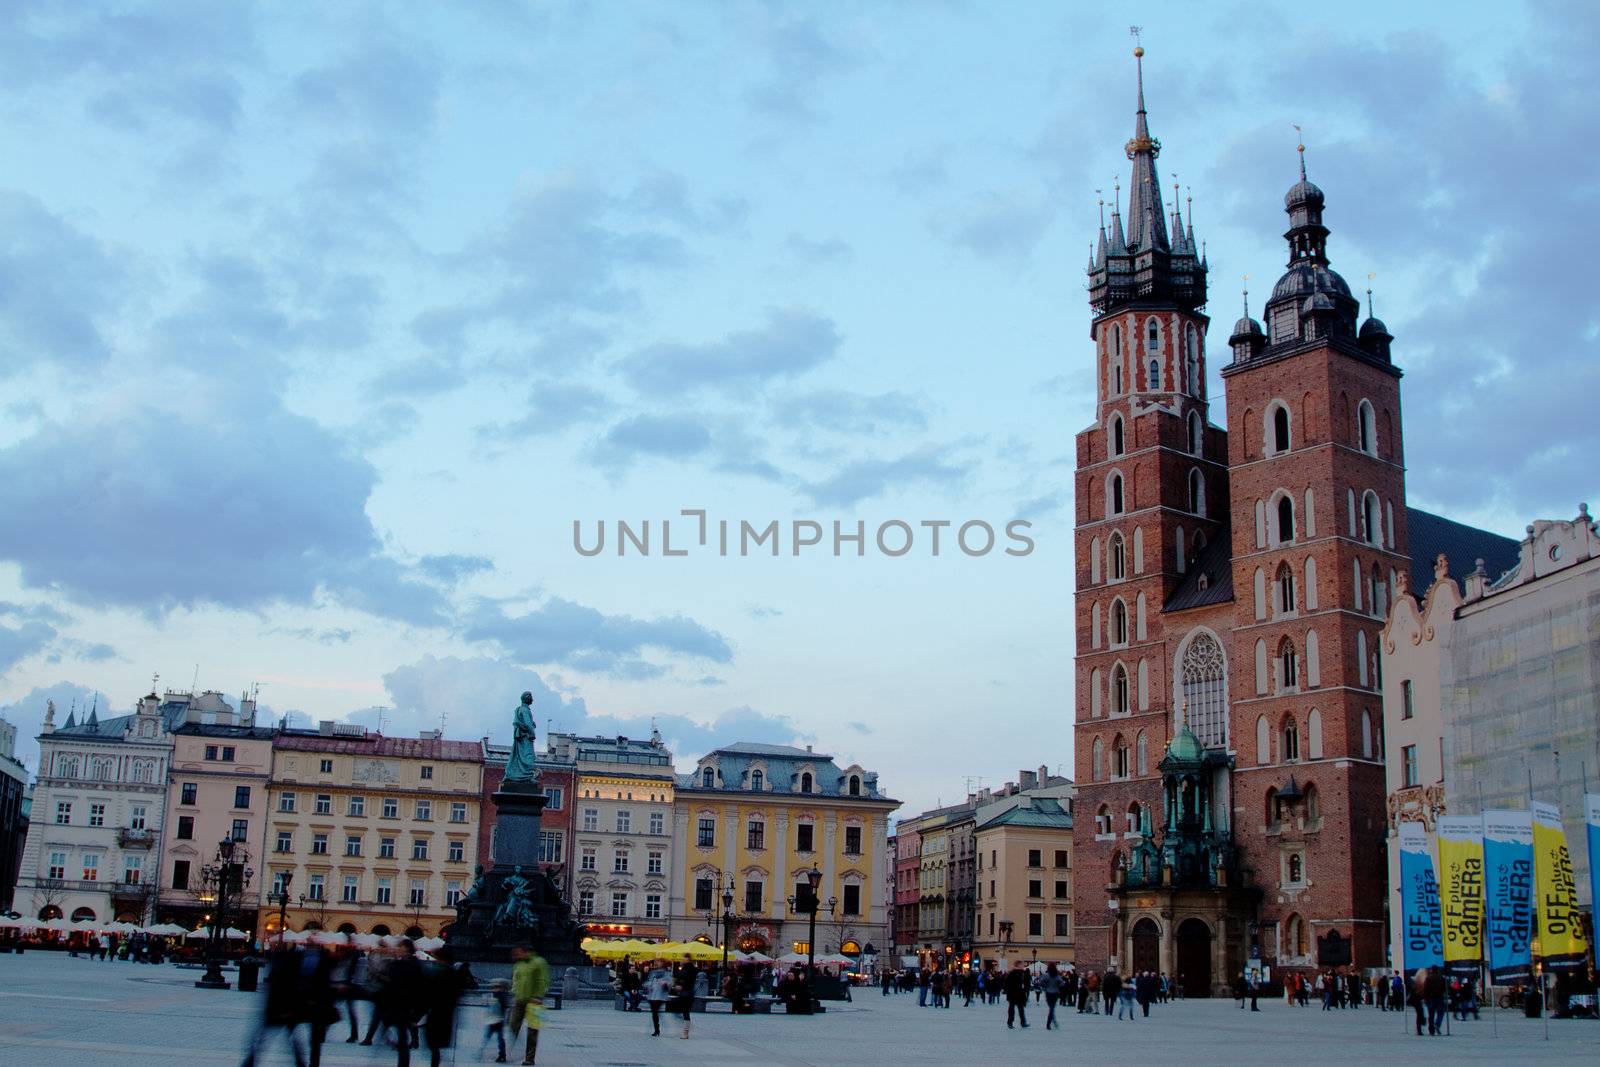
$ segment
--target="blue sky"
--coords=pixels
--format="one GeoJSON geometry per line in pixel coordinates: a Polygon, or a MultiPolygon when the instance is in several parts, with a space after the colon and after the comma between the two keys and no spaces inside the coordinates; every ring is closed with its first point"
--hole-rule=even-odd
{"type": "MultiPolygon", "coordinates": [[[[968,776],[996,784],[1023,766],[1071,767],[1071,440],[1091,417],[1084,270],[1099,190],[1125,174],[1134,92],[1127,19],[1084,6],[944,4],[274,5],[23,5],[0,26],[0,138],[0,508],[0,695],[25,733],[35,731],[47,696],[125,709],[159,671],[164,684],[260,690],[276,713],[501,736],[517,692],[534,689],[543,722],[643,735],[654,718],[685,758],[720,740],[802,740],[875,769],[912,806],[958,797],[968,776]],[[674,518],[683,507],[753,522],[1031,518],[1037,547],[1029,557],[584,558],[571,549],[572,520],[674,518]]],[[[1360,290],[1370,272],[1402,366],[1411,502],[1510,534],[1594,497],[1596,321],[1586,259],[1595,239],[1596,15],[1549,5],[1346,5],[1337,24],[1307,22],[1295,6],[1142,5],[1149,109],[1164,182],[1184,185],[1213,270],[1211,346],[1222,350],[1245,273],[1263,295],[1282,268],[1282,193],[1296,176],[1293,123],[1305,126],[1310,174],[1327,192],[1333,264],[1360,290]]]]}

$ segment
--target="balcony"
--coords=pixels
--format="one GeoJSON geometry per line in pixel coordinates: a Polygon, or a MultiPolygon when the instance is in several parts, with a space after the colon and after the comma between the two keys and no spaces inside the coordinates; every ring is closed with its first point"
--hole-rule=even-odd
{"type": "Polygon", "coordinates": [[[139,848],[148,849],[154,845],[156,837],[156,831],[148,829],[119,828],[117,838],[119,846],[125,848],[139,848]]]}

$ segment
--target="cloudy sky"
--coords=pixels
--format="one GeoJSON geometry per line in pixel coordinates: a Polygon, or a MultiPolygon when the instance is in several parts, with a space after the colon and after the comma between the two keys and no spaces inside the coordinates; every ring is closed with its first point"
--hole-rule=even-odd
{"type": "MultiPolygon", "coordinates": [[[[0,698],[24,733],[35,733],[47,696],[123,710],[151,684],[260,691],[273,712],[502,739],[516,694],[533,688],[545,724],[642,736],[654,718],[683,758],[732,740],[804,741],[881,771],[886,788],[915,807],[956,798],[969,778],[997,785],[1023,766],[1071,767],[1071,440],[1091,416],[1084,274],[1100,190],[1125,173],[1134,94],[1127,19],[1086,4],[935,4],[29,5],[0,21],[0,408],[0,698]],[[732,522],[1033,521],[1032,555],[883,557],[659,555],[659,522],[695,507],[732,522]],[[574,552],[573,521],[652,520],[657,555],[574,552]]],[[[1148,99],[1164,183],[1184,185],[1213,270],[1211,346],[1222,349],[1245,273],[1263,294],[1283,267],[1281,194],[1295,178],[1294,123],[1305,126],[1310,174],[1327,192],[1333,263],[1360,290],[1370,273],[1402,367],[1411,503],[1514,535],[1534,516],[1569,517],[1595,487],[1600,377],[1593,278],[1600,23],[1584,6],[1343,4],[1337,24],[1302,21],[1303,6],[1142,4],[1148,99]]]]}

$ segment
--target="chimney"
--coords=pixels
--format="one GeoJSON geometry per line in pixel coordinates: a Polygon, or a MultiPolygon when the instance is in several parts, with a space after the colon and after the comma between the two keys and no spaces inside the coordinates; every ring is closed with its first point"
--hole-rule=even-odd
{"type": "Polygon", "coordinates": [[[1048,765],[1041,765],[1038,770],[1038,782],[1041,786],[1049,782],[1050,778],[1048,765]]]}
{"type": "Polygon", "coordinates": [[[1034,788],[1037,784],[1036,772],[1028,770],[1019,770],[1018,785],[1019,790],[1025,790],[1034,788]]]}
{"type": "Polygon", "coordinates": [[[325,736],[330,736],[334,733],[335,723],[333,720],[319,720],[318,733],[325,736]]]}

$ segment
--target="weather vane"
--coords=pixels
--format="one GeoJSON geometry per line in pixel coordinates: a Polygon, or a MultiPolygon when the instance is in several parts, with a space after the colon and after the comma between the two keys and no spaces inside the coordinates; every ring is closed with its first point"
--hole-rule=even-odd
{"type": "Polygon", "coordinates": [[[1302,127],[1298,124],[1292,124],[1297,134],[1297,149],[1300,159],[1300,167],[1302,180],[1306,180],[1305,155],[1305,147],[1302,127]]]}
{"type": "Polygon", "coordinates": [[[1136,42],[1136,46],[1142,47],[1142,27],[1138,26],[1129,26],[1129,34],[1134,37],[1136,42]]]}

